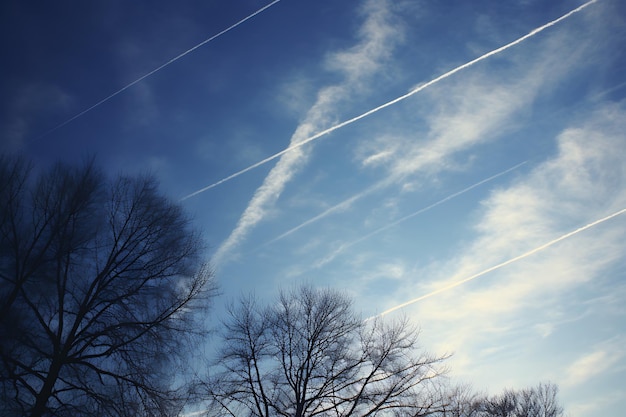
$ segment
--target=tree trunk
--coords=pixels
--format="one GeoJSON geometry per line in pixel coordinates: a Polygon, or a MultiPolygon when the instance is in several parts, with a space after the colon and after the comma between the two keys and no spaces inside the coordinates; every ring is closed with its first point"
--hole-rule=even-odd
{"type": "Polygon", "coordinates": [[[61,369],[61,362],[58,358],[54,358],[43,386],[37,395],[35,404],[30,414],[30,417],[42,417],[47,409],[47,404],[61,369]]]}

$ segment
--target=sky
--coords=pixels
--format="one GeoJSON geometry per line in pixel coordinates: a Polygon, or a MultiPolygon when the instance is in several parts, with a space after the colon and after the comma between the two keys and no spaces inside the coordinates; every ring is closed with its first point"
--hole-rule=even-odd
{"type": "Polygon", "coordinates": [[[8,0],[0,4],[0,152],[26,154],[41,170],[58,160],[75,164],[92,155],[109,174],[150,172],[158,178],[164,192],[187,209],[204,235],[222,293],[213,311],[218,318],[225,304],[248,292],[269,300],[281,289],[304,283],[346,291],[363,317],[408,317],[421,327],[422,348],[438,354],[451,353],[450,377],[490,393],[552,381],[560,386],[560,397],[570,417],[621,416],[626,406],[626,147],[626,3],[616,0],[479,0],[471,2],[456,0],[311,0],[132,1],[49,2],[8,0]]]}

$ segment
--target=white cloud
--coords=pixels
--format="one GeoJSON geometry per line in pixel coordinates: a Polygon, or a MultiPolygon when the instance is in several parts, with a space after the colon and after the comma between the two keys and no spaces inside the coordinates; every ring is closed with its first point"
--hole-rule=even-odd
{"type": "Polygon", "coordinates": [[[533,326],[534,329],[540,334],[542,338],[546,338],[550,336],[553,332],[555,327],[554,323],[545,322],[543,323],[539,323],[533,326]]]}
{"type": "MultiPolygon", "coordinates": [[[[484,212],[480,221],[476,226],[479,236],[469,248],[452,263],[450,280],[431,284],[434,289],[536,247],[574,228],[626,207],[626,171],[623,161],[626,156],[626,138],[622,132],[626,131],[625,112],[613,107],[598,112],[583,126],[563,132],[558,138],[559,150],[557,157],[537,166],[527,177],[509,188],[496,191],[483,204],[484,212]]],[[[563,242],[547,256],[538,255],[536,261],[527,261],[523,268],[512,268],[513,277],[501,284],[496,283],[482,293],[475,293],[472,298],[473,307],[485,306],[513,310],[530,293],[541,287],[555,290],[572,283],[588,281],[601,268],[621,256],[620,229],[605,227],[598,231],[590,231],[576,238],[577,242],[563,242]]]]}
{"type": "Polygon", "coordinates": [[[393,17],[391,10],[392,4],[386,1],[367,1],[361,11],[365,18],[364,24],[359,28],[359,36],[362,40],[355,46],[348,50],[333,53],[328,56],[326,64],[329,69],[342,72],[351,83],[359,82],[379,70],[381,61],[390,59],[392,50],[390,42],[397,43],[402,40],[402,31],[401,22],[393,17]]]}
{"type": "Polygon", "coordinates": [[[374,270],[368,271],[361,275],[361,281],[364,283],[380,279],[387,281],[388,280],[397,280],[404,279],[408,271],[407,266],[403,260],[399,259],[391,259],[378,265],[374,270]]]}
{"type": "MultiPolygon", "coordinates": [[[[407,99],[427,88],[446,80],[457,73],[473,66],[484,60],[501,53],[521,43],[543,31],[579,12],[598,0],[591,0],[586,3],[560,17],[549,22],[539,27],[509,43],[486,53],[470,61],[458,66],[431,80],[416,87],[407,93],[347,120],[335,124],[308,137],[303,137],[296,140],[292,137],[290,145],[281,151],[243,169],[184,197],[183,200],[192,197],[233,179],[257,167],[267,163],[299,148],[303,145],[318,139],[338,129],[354,123],[407,99]]],[[[557,61],[561,68],[567,68],[564,64],[567,60],[560,50],[560,54],[557,61]]],[[[359,78],[362,73],[360,69],[351,77],[353,82],[359,78]]],[[[583,49],[580,41],[576,46],[579,51],[583,49]]],[[[549,74],[555,74],[554,68],[550,68],[549,74]]],[[[547,59],[546,62],[552,62],[554,67],[554,60],[547,59]]],[[[362,84],[357,81],[353,86],[362,84]]],[[[354,94],[347,94],[346,97],[350,97],[354,94]]],[[[368,48],[364,48],[364,52],[368,52],[368,48]]],[[[329,89],[337,89],[337,87],[329,87],[329,89]]],[[[372,40],[378,40],[375,35],[372,40]]],[[[433,153],[429,148],[428,153],[433,153]]],[[[372,48],[374,52],[378,48],[372,48]]],[[[434,153],[437,157],[437,152],[434,153]]]]}
{"type": "MultiPolygon", "coordinates": [[[[324,88],[319,92],[315,103],[308,112],[304,120],[297,128],[291,139],[291,145],[298,144],[329,125],[334,117],[334,112],[338,103],[354,94],[363,87],[361,82],[378,70],[388,56],[390,48],[397,42],[397,31],[390,21],[386,2],[370,1],[365,4],[367,17],[360,33],[361,39],[358,45],[346,52],[338,53],[330,57],[329,61],[335,69],[341,68],[346,78],[344,83],[324,88]],[[357,62],[359,66],[354,66],[352,62],[357,62]]],[[[255,193],[230,236],[222,243],[214,255],[213,262],[219,264],[246,236],[253,227],[264,219],[279,197],[286,185],[306,162],[309,153],[301,146],[282,155],[278,162],[255,193]]]]}
{"type": "Polygon", "coordinates": [[[581,356],[568,366],[566,370],[564,379],[561,383],[566,387],[570,387],[583,384],[588,384],[592,383],[594,378],[602,374],[613,371],[615,367],[626,354],[624,347],[624,340],[621,336],[596,346],[594,350],[581,356]]]}
{"type": "MultiPolygon", "coordinates": [[[[409,192],[417,189],[412,184],[412,178],[440,173],[449,170],[456,170],[458,165],[454,160],[457,155],[480,144],[497,139],[504,129],[509,129],[514,117],[524,107],[530,105],[545,83],[567,71],[570,63],[566,58],[561,61],[563,67],[555,68],[551,65],[544,67],[549,60],[538,59],[523,79],[516,77],[498,80],[490,76],[476,74],[453,81],[438,89],[431,97],[435,110],[428,118],[429,132],[425,134],[425,139],[417,138],[415,133],[373,135],[371,141],[364,140],[355,150],[356,157],[362,167],[370,169],[385,170],[383,179],[358,193],[345,199],[334,207],[341,209],[374,192],[398,183],[403,183],[402,190],[409,192]]],[[[338,211],[332,208],[308,220],[275,239],[279,239],[338,211]]],[[[552,46],[544,54],[549,56],[554,53],[552,46]]],[[[413,131],[417,128],[411,124],[406,130],[413,131]]]]}
{"type": "MultiPolygon", "coordinates": [[[[423,294],[444,287],[544,243],[560,235],[615,211],[626,207],[626,169],[623,163],[626,157],[626,111],[620,107],[609,107],[596,112],[578,127],[566,130],[558,137],[559,151],[555,157],[539,165],[527,176],[508,188],[495,191],[482,205],[483,213],[476,227],[479,236],[454,259],[419,272],[414,277],[438,277],[427,283],[409,283],[400,290],[402,301],[407,301],[407,294],[423,294]]],[[[441,293],[410,308],[411,314],[429,324],[430,332],[437,334],[435,350],[462,350],[454,360],[455,372],[461,374],[476,366],[476,358],[470,359],[473,349],[500,347],[506,338],[518,332],[515,345],[508,346],[507,351],[523,345],[521,337],[533,337],[526,329],[538,330],[544,338],[555,331],[567,318],[546,323],[545,319],[561,306],[570,292],[602,277],[602,272],[621,259],[626,251],[626,244],[623,239],[626,222],[623,215],[577,235],[533,256],[450,291],[441,293]]],[[[570,380],[576,381],[593,372],[601,373],[609,368],[597,366],[598,362],[615,363],[620,357],[603,349],[580,359],[580,373],[572,372],[570,380]]]]}
{"type": "MultiPolygon", "coordinates": [[[[569,31],[550,36],[540,47],[531,59],[524,53],[510,53],[507,63],[515,63],[509,69],[500,71],[498,77],[485,69],[449,79],[432,88],[426,98],[431,109],[424,122],[427,126],[424,132],[414,133],[421,125],[411,124],[402,133],[402,127],[394,126],[395,134],[382,133],[369,140],[363,140],[354,150],[357,161],[362,168],[383,171],[384,178],[374,185],[355,195],[344,200],[352,205],[360,198],[391,185],[402,184],[403,192],[411,192],[421,188],[414,185],[415,181],[423,183],[425,175],[430,178],[443,172],[459,169],[461,165],[472,165],[457,161],[459,156],[480,145],[502,138],[503,133],[514,129],[525,121],[525,114],[538,96],[548,93],[551,85],[571,71],[589,45],[588,41],[582,41],[575,44],[568,38],[569,31]],[[517,65],[523,60],[523,65],[517,65]]],[[[509,199],[508,206],[525,205],[525,213],[511,208],[506,215],[499,214],[499,220],[515,225],[508,229],[499,229],[505,239],[527,243],[526,237],[535,236],[536,242],[547,241],[555,237],[541,223],[526,224],[527,212],[533,209],[532,205],[542,203],[534,198],[532,189],[526,190],[521,185],[512,194],[503,194],[494,198],[509,199]]],[[[327,210],[288,231],[289,234],[338,211],[327,210]]],[[[462,278],[481,268],[480,263],[470,268],[470,261],[466,260],[466,269],[458,271],[454,278],[462,278]]],[[[320,264],[324,264],[333,259],[347,247],[343,245],[324,257],[320,264]]],[[[510,246],[509,256],[520,254],[524,246],[516,247],[510,246]]],[[[499,239],[480,243],[493,246],[501,245],[499,239]]],[[[483,253],[492,252],[489,247],[485,247],[483,253]]],[[[497,263],[498,257],[493,257],[492,264],[497,263]]],[[[385,121],[385,132],[389,129],[385,121]]],[[[565,140],[561,146],[568,146],[565,140]]]]}
{"type": "Polygon", "coordinates": [[[566,26],[555,33],[550,31],[540,45],[533,45],[536,50],[531,54],[521,46],[503,52],[497,73],[488,69],[489,62],[469,68],[463,74],[448,77],[430,88],[420,104],[426,99],[431,110],[424,121],[428,127],[427,132],[414,133],[423,123],[417,123],[410,127],[404,135],[387,136],[363,143],[357,152],[365,166],[367,161],[375,168],[385,162],[391,176],[398,180],[405,177],[426,172],[433,174],[456,168],[458,163],[453,157],[478,145],[499,139],[505,132],[515,130],[518,126],[523,125],[526,114],[537,97],[548,94],[564,76],[579,67],[585,55],[592,51],[593,43],[590,38],[581,38],[571,29],[566,26]]]}
{"type": "Polygon", "coordinates": [[[387,160],[391,158],[395,151],[392,147],[392,149],[387,149],[380,151],[368,156],[363,160],[362,165],[367,166],[371,165],[373,166],[378,165],[387,160]]]}

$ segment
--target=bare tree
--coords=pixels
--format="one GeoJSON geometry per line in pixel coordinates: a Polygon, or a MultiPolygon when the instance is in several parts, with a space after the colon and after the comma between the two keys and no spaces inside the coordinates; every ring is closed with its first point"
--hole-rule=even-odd
{"type": "Polygon", "coordinates": [[[468,384],[464,384],[448,386],[441,384],[441,391],[439,394],[441,398],[441,402],[442,406],[440,411],[436,413],[436,417],[481,417],[481,411],[483,407],[484,396],[473,391],[472,387],[468,384]]]}
{"type": "Polygon", "coordinates": [[[159,194],[156,182],[150,177],[123,177],[110,181],[90,162],[79,168],[59,164],[35,178],[29,164],[20,159],[1,157],[0,163],[0,335],[0,415],[47,416],[91,415],[105,416],[176,415],[184,394],[174,377],[192,337],[202,335],[193,322],[199,309],[204,308],[215,290],[211,272],[201,261],[202,243],[179,206],[159,194]]]}
{"type": "Polygon", "coordinates": [[[422,416],[432,413],[439,405],[432,394],[435,384],[443,371],[441,367],[444,357],[436,357],[423,352],[417,347],[418,332],[407,320],[385,323],[381,320],[364,321],[353,312],[351,300],[340,293],[330,290],[320,290],[305,286],[289,292],[281,292],[276,302],[268,307],[262,307],[252,298],[246,298],[230,309],[229,317],[224,324],[224,343],[217,361],[221,371],[207,384],[211,398],[221,411],[234,416],[342,416],[422,416]]]}
{"type": "Polygon", "coordinates": [[[485,417],[515,417],[518,410],[519,402],[518,395],[513,390],[505,390],[503,393],[485,400],[483,404],[483,410],[485,417]]]}
{"type": "Polygon", "coordinates": [[[555,384],[547,383],[541,383],[535,387],[527,388],[519,390],[506,390],[501,394],[488,398],[482,399],[482,411],[480,417],[563,417],[563,410],[558,400],[558,388],[555,384]]]}
{"type": "Polygon", "coordinates": [[[563,415],[563,409],[560,405],[558,399],[558,386],[550,383],[540,383],[539,385],[522,390],[517,393],[518,397],[518,408],[516,417],[559,417],[563,415]]]}

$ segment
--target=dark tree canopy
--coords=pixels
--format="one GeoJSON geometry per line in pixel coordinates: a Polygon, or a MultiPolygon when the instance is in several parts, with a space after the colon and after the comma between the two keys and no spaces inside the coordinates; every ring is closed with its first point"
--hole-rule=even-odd
{"type": "Polygon", "coordinates": [[[176,415],[183,395],[173,369],[188,349],[190,338],[202,334],[193,324],[197,310],[206,306],[215,289],[211,272],[201,260],[203,245],[180,207],[160,194],[154,179],[148,176],[107,178],[90,162],[78,167],[57,165],[36,177],[28,163],[19,158],[1,157],[0,162],[0,400],[0,416],[65,416],[84,415],[105,416],[176,415]]]}
{"type": "Polygon", "coordinates": [[[230,309],[230,316],[224,324],[223,346],[217,362],[222,370],[208,385],[210,397],[218,408],[217,415],[229,414],[235,416],[383,416],[421,416],[430,414],[439,408],[433,388],[442,372],[441,363],[444,358],[426,354],[417,347],[417,331],[405,321],[386,323],[380,320],[365,322],[352,310],[351,300],[340,293],[329,290],[320,290],[305,286],[289,292],[281,292],[276,302],[266,307],[261,306],[252,298],[246,298],[230,309]]]}

